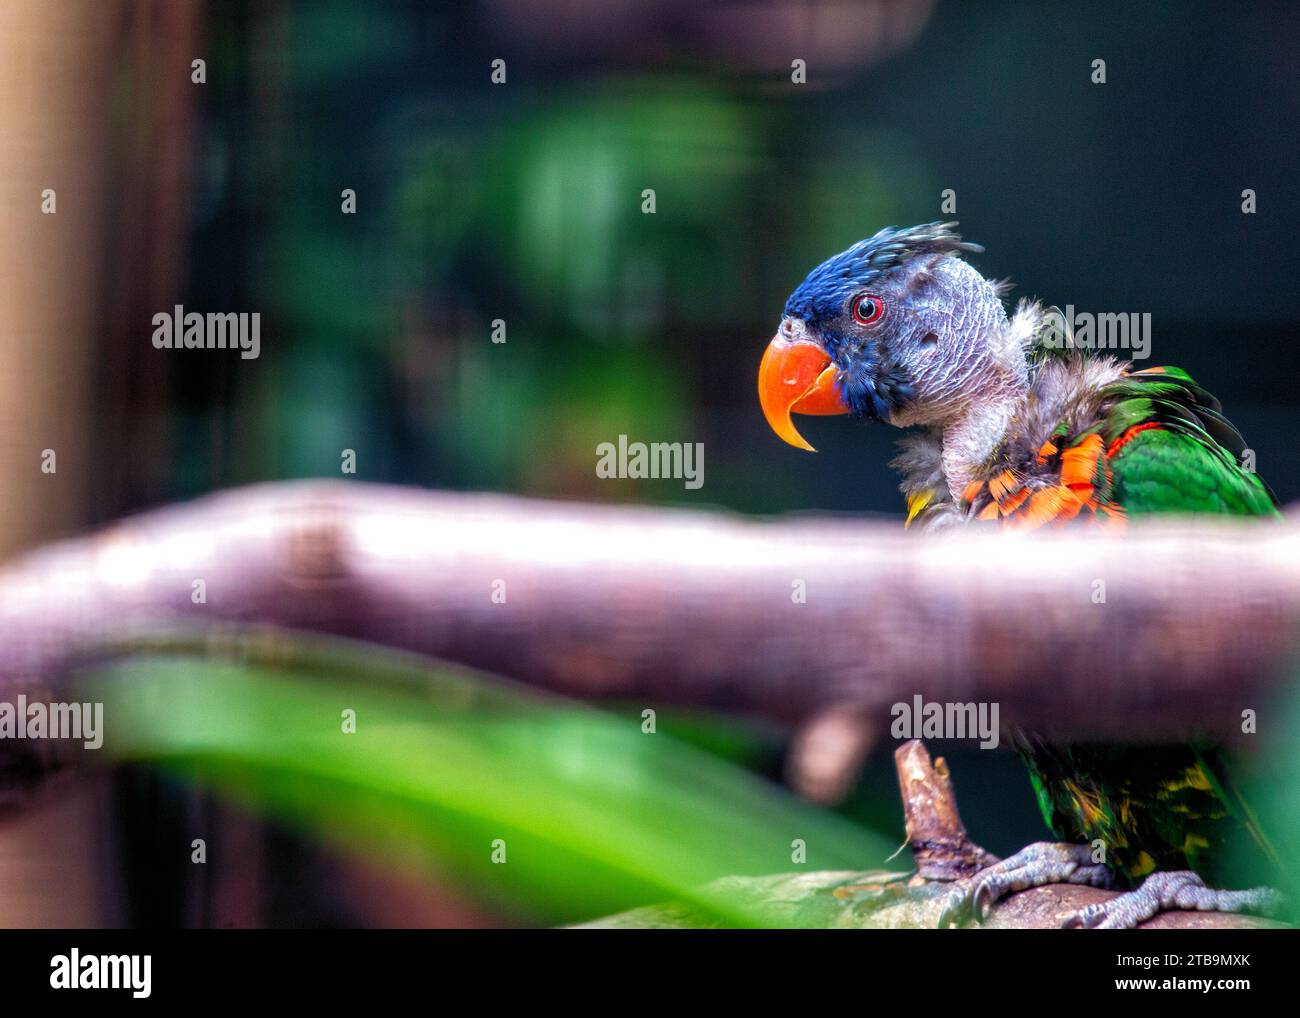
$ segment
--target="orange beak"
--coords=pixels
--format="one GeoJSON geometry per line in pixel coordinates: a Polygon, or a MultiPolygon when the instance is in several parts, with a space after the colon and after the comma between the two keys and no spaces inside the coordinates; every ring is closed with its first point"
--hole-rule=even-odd
{"type": "Polygon", "coordinates": [[[759,399],[767,421],[775,433],[788,444],[809,451],[816,451],[798,432],[792,423],[791,414],[834,415],[847,413],[848,409],[843,403],[835,385],[837,370],[820,346],[806,338],[790,338],[778,331],[765,352],[760,365],[758,384],[759,399]]]}

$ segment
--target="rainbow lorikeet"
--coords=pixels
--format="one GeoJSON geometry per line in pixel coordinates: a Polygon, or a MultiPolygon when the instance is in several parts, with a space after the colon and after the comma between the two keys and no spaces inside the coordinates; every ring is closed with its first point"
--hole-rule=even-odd
{"type": "MultiPolygon", "coordinates": [[[[918,430],[905,437],[894,465],[902,474],[910,521],[930,528],[963,525],[1033,528],[1066,524],[1121,528],[1128,517],[1152,513],[1278,514],[1269,487],[1238,461],[1246,446],[1213,398],[1177,367],[1134,369],[1131,364],[1079,349],[1057,311],[1023,300],[1009,316],[1003,304],[1004,285],[986,279],[962,257],[983,249],[960,238],[952,224],[933,223],[906,229],[887,228],[817,266],[789,298],[759,370],[759,397],[769,425],[788,443],[811,450],[792,424],[791,414],[848,414],[918,430]]],[[[1055,744],[1024,731],[1013,735],[1026,761],[1044,818],[1061,843],[1039,842],[983,871],[952,894],[941,924],[983,914],[1004,895],[1033,886],[1063,882],[1131,889],[1101,905],[1088,906],[1065,921],[1068,926],[1131,927],[1164,909],[1274,912],[1281,900],[1269,887],[1224,892],[1207,885],[1216,851],[1234,824],[1244,825],[1270,856],[1268,843],[1228,776],[1223,755],[1210,745],[1160,746],[1055,744]]]]}

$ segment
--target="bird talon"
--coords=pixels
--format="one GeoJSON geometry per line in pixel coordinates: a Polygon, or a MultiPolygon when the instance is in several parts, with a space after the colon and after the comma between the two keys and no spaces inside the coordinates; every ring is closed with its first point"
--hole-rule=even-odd
{"type": "Polygon", "coordinates": [[[951,891],[938,920],[938,928],[945,929],[955,926],[961,926],[969,915],[971,899],[971,895],[968,889],[959,887],[951,891]]]}
{"type": "Polygon", "coordinates": [[[1061,929],[1092,929],[1105,917],[1105,910],[1099,904],[1092,904],[1077,910],[1065,918],[1061,924],[1061,929]]]}
{"type": "Polygon", "coordinates": [[[1086,846],[1061,843],[1041,842],[1030,845],[1013,856],[987,867],[951,892],[940,915],[939,924],[941,928],[973,918],[982,924],[986,921],[999,901],[1009,893],[1057,882],[1086,883],[1095,886],[1109,886],[1109,878],[1103,866],[1092,863],[1086,846]]]}
{"type": "Polygon", "coordinates": [[[1190,871],[1166,871],[1151,874],[1135,889],[1104,902],[1092,904],[1073,913],[1062,922],[1062,928],[1132,929],[1163,911],[1190,910],[1266,914],[1276,910],[1281,898],[1275,890],[1263,887],[1237,891],[1225,891],[1207,887],[1198,875],[1190,871]]]}

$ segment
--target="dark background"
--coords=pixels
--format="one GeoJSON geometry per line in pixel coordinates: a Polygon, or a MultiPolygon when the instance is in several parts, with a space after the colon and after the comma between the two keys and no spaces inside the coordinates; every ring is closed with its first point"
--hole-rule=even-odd
{"type": "Polygon", "coordinates": [[[1094,312],[1150,312],[1153,362],[1181,365],[1217,393],[1256,451],[1259,469],[1286,501],[1300,494],[1293,430],[1297,416],[1289,353],[1294,327],[1297,78],[1294,63],[1300,15],[1295,6],[855,3],[543,3],[212,4],[201,26],[209,83],[194,87],[193,156],[178,299],[189,308],[262,311],[261,359],[156,353],[140,320],[121,322],[115,369],[138,380],[122,429],[96,429],[97,459],[122,471],[92,488],[100,517],[213,487],[266,479],[337,474],[340,447],[356,448],[362,479],[591,499],[667,501],[759,512],[817,509],[900,513],[889,457],[896,434],[832,419],[804,422],[819,456],[802,455],[774,440],[756,409],[755,366],[787,295],[813,264],[882,226],[951,218],[987,249],[980,270],[1015,281],[1014,293],[1094,312]],[[594,446],[623,432],[633,441],[704,441],[706,486],[692,493],[678,483],[597,480],[594,446]],[[136,457],[131,438],[141,428],[163,439],[156,455],[136,457]],[[357,190],[358,214],[339,213],[341,188],[357,190]],[[790,84],[789,61],[807,60],[808,84],[790,84]],[[490,60],[507,60],[507,84],[490,84],[490,60]],[[507,344],[488,342],[492,319],[507,320],[507,344]],[[957,215],[940,215],[942,189],[957,191],[957,215]],[[657,214],[640,213],[642,188],[657,190],[657,214]],[[1257,191],[1258,214],[1241,213],[1242,189],[1257,191]],[[1090,83],[1092,59],[1106,60],[1107,84],[1090,83]]]}

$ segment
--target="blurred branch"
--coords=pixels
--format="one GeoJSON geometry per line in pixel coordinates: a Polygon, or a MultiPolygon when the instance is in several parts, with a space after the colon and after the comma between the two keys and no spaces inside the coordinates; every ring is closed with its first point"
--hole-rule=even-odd
{"type": "MultiPolygon", "coordinates": [[[[904,807],[909,844],[917,864],[917,874],[872,872],[854,873],[828,871],[755,877],[727,877],[711,885],[717,892],[727,894],[770,916],[773,925],[854,929],[871,928],[935,928],[954,880],[966,878],[998,859],[969,841],[957,811],[950,777],[942,757],[932,762],[920,741],[908,741],[894,752],[904,807]]],[[[994,908],[979,928],[1059,928],[1066,917],[1087,905],[1111,899],[1118,893],[1077,885],[1050,885],[1012,894],[994,908]]],[[[639,908],[584,924],[588,928],[675,928],[708,925],[710,920],[683,905],[674,903],[639,908]]],[[[1189,911],[1159,913],[1140,927],[1211,929],[1270,927],[1284,924],[1253,916],[1189,911]]]]}
{"type": "Polygon", "coordinates": [[[0,569],[0,700],[138,633],[186,629],[220,633],[232,623],[258,623],[358,638],[488,670],[570,696],[707,707],[800,723],[847,706],[886,729],[895,702],[997,702],[1002,720],[1059,735],[1176,737],[1190,728],[1227,738],[1240,731],[1242,709],[1257,708],[1278,687],[1296,648],[1300,602],[1297,522],[1251,523],[1209,520],[1133,524],[1124,540],[1087,533],[983,534],[919,537],[890,524],[817,520],[758,521],[689,511],[607,507],[330,482],[301,482],[240,489],[126,519],[95,535],[46,546],[0,569]]]}

